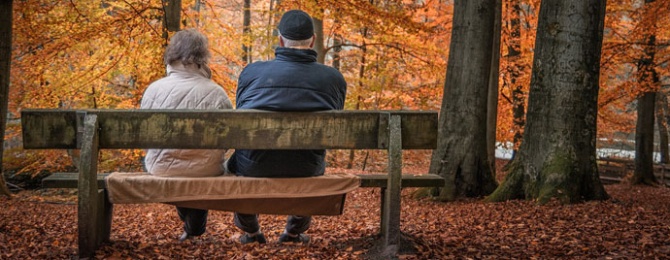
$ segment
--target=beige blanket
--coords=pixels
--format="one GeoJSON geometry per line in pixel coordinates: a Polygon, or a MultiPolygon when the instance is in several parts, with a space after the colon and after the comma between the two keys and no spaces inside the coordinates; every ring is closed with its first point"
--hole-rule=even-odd
{"type": "Polygon", "coordinates": [[[354,175],[327,175],[315,177],[297,178],[257,178],[230,176],[208,177],[158,177],[142,172],[129,173],[115,172],[106,177],[106,184],[110,201],[115,204],[160,203],[166,203],[183,207],[231,211],[243,213],[310,215],[338,215],[342,213],[346,193],[360,187],[360,179],[354,175]]]}

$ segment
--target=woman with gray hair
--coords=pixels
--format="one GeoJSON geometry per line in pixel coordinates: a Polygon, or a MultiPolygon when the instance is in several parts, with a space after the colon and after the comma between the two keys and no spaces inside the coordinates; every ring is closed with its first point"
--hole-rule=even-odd
{"type": "MultiPolygon", "coordinates": [[[[207,65],[211,55],[209,51],[207,37],[192,28],[178,32],[173,35],[165,52],[164,59],[168,75],[150,84],[143,94],[140,109],[229,109],[233,106],[223,88],[211,80],[211,71],[207,65]]],[[[223,174],[223,163],[225,159],[225,150],[158,149],[147,149],[144,164],[148,172],[153,175],[165,177],[175,177],[179,176],[198,177],[218,176],[223,174]]],[[[208,212],[207,210],[177,207],[177,211],[180,218],[184,223],[184,232],[179,238],[180,242],[190,237],[202,235],[205,231],[208,212]]]]}

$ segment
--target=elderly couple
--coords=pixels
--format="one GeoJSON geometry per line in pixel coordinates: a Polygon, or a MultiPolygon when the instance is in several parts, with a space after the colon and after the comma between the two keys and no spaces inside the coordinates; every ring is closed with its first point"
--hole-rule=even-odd
{"type": "MultiPolygon", "coordinates": [[[[275,49],[275,60],[251,63],[240,73],[236,97],[236,109],[258,109],[278,111],[310,111],[343,109],[346,90],[346,83],[341,73],[335,69],[316,62],[317,54],[312,48],[315,38],[312,18],[305,12],[298,10],[290,10],[283,15],[278,26],[279,36],[279,47],[275,49]]],[[[271,150],[237,150],[225,161],[225,150],[191,150],[153,149],[147,151],[144,163],[148,172],[160,176],[218,176],[225,172],[241,176],[264,177],[303,177],[323,175],[325,168],[325,150],[307,150],[293,151],[271,150]]],[[[231,109],[232,105],[223,88],[212,81],[208,63],[210,56],[206,37],[195,30],[182,30],[173,36],[166,50],[164,60],[167,67],[167,76],[152,83],[146,90],[141,101],[141,109],[231,109]]],[[[177,207],[178,215],[184,223],[184,232],[179,238],[180,242],[205,233],[208,210],[177,207]]],[[[260,228],[257,215],[234,213],[234,224],[245,233],[239,238],[242,244],[257,242],[266,244],[266,239],[260,228]]],[[[311,216],[288,216],[286,227],[279,239],[279,243],[290,242],[308,243],[311,238],[303,233],[310,227],[311,216]]]]}

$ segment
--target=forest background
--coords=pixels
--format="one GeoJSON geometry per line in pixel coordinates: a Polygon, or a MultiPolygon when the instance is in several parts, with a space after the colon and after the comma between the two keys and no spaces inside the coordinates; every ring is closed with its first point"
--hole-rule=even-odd
{"type": "MultiPolygon", "coordinates": [[[[20,148],[20,110],[27,108],[53,108],[76,109],[111,108],[127,109],[136,108],[144,90],[151,82],[164,76],[163,51],[172,33],[166,24],[167,2],[181,2],[181,28],[196,28],[208,36],[213,57],[211,63],[213,79],[223,87],[234,102],[237,75],[248,62],[272,59],[277,42],[275,28],[281,13],[290,9],[303,9],[315,17],[319,61],[337,68],[343,73],[348,83],[346,110],[403,109],[440,111],[452,29],[453,1],[436,0],[416,1],[339,1],[327,0],[211,1],[193,0],[171,1],[46,1],[14,1],[12,54],[9,101],[9,122],[5,136],[5,154],[3,164],[6,173],[36,175],[40,173],[72,170],[74,160],[58,151],[27,151],[20,148]]],[[[656,92],[658,130],[667,136],[668,107],[667,92],[670,87],[670,50],[670,1],[610,0],[607,5],[601,63],[600,88],[598,106],[598,138],[600,147],[611,147],[614,143],[623,149],[633,149],[626,139],[635,131],[637,97],[646,92],[656,92]],[[655,83],[649,84],[634,76],[645,51],[651,45],[654,50],[652,60],[655,83]],[[645,37],[649,31],[656,35],[652,43],[645,37]]],[[[496,141],[502,148],[516,149],[522,137],[540,0],[503,0],[496,141]]],[[[104,151],[100,167],[104,171],[124,171],[141,169],[142,150],[104,151]]],[[[330,165],[374,169],[378,156],[371,152],[351,153],[347,151],[333,151],[329,156],[330,165]]],[[[406,153],[406,164],[429,161],[430,155],[424,151],[406,153]]]]}

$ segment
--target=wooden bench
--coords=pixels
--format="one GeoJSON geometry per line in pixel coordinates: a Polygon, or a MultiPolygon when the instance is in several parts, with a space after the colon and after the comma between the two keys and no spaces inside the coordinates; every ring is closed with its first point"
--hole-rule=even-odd
{"type": "Polygon", "coordinates": [[[25,149],[81,149],[79,173],[57,173],[43,180],[44,187],[78,188],[78,211],[79,257],[92,257],[100,243],[109,241],[113,206],[108,200],[105,189],[104,174],[98,174],[97,166],[99,149],[137,149],[160,148],[191,149],[384,149],[388,151],[388,166],[386,175],[359,175],[362,187],[381,187],[381,218],[380,231],[386,251],[397,252],[400,236],[400,192],[402,187],[439,187],[444,185],[444,179],[434,174],[416,175],[402,174],[402,149],[435,149],[437,137],[437,113],[417,111],[337,111],[315,112],[274,112],[251,110],[73,110],[26,109],[22,111],[23,144],[25,149]]]}
{"type": "Polygon", "coordinates": [[[607,157],[602,157],[597,159],[600,179],[603,184],[609,184],[620,183],[626,175],[630,172],[634,170],[634,165],[632,160],[623,158],[607,157]]]}

